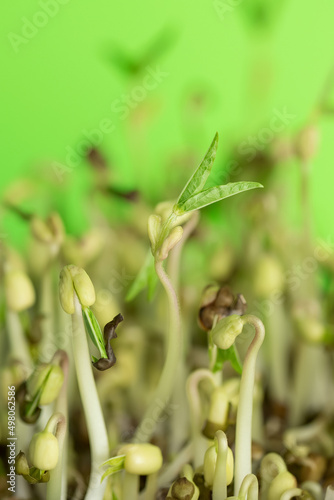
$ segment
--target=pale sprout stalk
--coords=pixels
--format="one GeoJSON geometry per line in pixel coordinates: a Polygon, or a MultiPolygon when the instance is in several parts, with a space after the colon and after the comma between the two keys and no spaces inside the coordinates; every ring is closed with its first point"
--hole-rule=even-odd
{"type": "Polygon", "coordinates": [[[131,499],[132,500],[137,500],[138,498],[139,484],[139,476],[136,474],[132,474],[125,471],[124,477],[123,480],[123,500],[131,499]]]}
{"type": "Polygon", "coordinates": [[[85,329],[82,316],[81,305],[76,294],[74,294],[75,313],[72,315],[73,335],[72,339],[74,358],[79,388],[87,424],[89,439],[91,450],[91,474],[85,500],[102,500],[106,486],[106,482],[101,483],[101,469],[98,467],[109,458],[109,445],[107,432],[100,403],[97,392],[92,369],[85,329]]]}
{"type": "Polygon", "coordinates": [[[303,490],[299,488],[293,488],[285,492],[281,495],[280,500],[289,500],[294,499],[297,497],[303,498],[303,490]]]}
{"type": "Polygon", "coordinates": [[[183,448],[178,454],[175,458],[173,462],[172,462],[164,469],[162,471],[158,478],[158,487],[164,487],[168,486],[172,481],[180,472],[183,466],[187,463],[192,461],[193,455],[193,443],[190,443],[183,448]]]}
{"type": "Polygon", "coordinates": [[[271,484],[274,479],[281,473],[286,471],[287,469],[285,462],[281,456],[275,453],[267,453],[263,458],[260,465],[261,488],[260,489],[260,500],[267,500],[268,496],[268,491],[271,484]]]}
{"type": "Polygon", "coordinates": [[[240,488],[239,495],[239,500],[258,500],[259,496],[259,490],[257,477],[253,474],[248,474],[243,480],[240,488]]]}
{"type": "Polygon", "coordinates": [[[207,440],[201,435],[202,415],[201,403],[198,386],[200,382],[206,379],[211,383],[213,390],[217,386],[214,374],[210,371],[206,369],[198,369],[189,376],[186,384],[186,388],[190,409],[190,419],[192,440],[194,449],[193,448],[194,456],[194,466],[199,467],[202,463],[203,457],[207,447],[207,440]]]}
{"type": "Polygon", "coordinates": [[[217,431],[216,435],[215,442],[217,449],[217,459],[214,477],[212,495],[213,500],[221,500],[227,498],[227,480],[226,475],[227,461],[228,445],[226,436],[223,431],[217,431]]]}
{"type": "MultiPolygon", "coordinates": [[[[185,386],[187,374],[185,359],[189,343],[189,335],[187,335],[187,328],[184,328],[184,319],[182,327],[185,330],[184,341],[181,354],[182,360],[179,365],[179,370],[178,377],[179,383],[176,385],[172,395],[172,404],[180,410],[174,411],[171,416],[170,435],[170,453],[174,454],[178,453],[183,443],[188,431],[188,427],[189,415],[187,409],[185,390],[185,386]]],[[[169,255],[168,268],[167,268],[171,282],[177,294],[179,294],[180,270],[181,257],[183,248],[187,240],[198,224],[199,217],[199,213],[197,210],[183,228],[183,237],[172,250],[169,255]]]]}
{"type": "Polygon", "coordinates": [[[166,359],[155,394],[142,419],[141,423],[136,431],[134,441],[137,442],[148,442],[156,429],[156,423],[170,400],[177,376],[183,347],[183,338],[180,321],[180,314],[178,300],[174,289],[171,282],[164,269],[162,261],[156,261],[155,268],[158,276],[167,294],[169,305],[169,331],[167,345],[167,352],[166,359]],[[145,428],[145,423],[149,421],[155,424],[149,428],[145,428]],[[157,397],[164,403],[157,408],[156,401],[157,397]]]}
{"type": "Polygon", "coordinates": [[[239,316],[237,315],[231,315],[221,320],[212,331],[212,338],[214,343],[221,349],[227,349],[231,347],[237,338],[242,332],[245,324],[249,324],[253,326],[255,330],[255,335],[248,349],[245,357],[240,385],[239,401],[238,405],[236,425],[235,452],[235,468],[234,495],[238,495],[243,479],[252,472],[251,446],[252,440],[252,424],[253,402],[253,396],[255,377],[255,370],[257,355],[265,336],[265,330],[262,322],[256,316],[250,315],[239,316]]]}
{"type": "Polygon", "coordinates": [[[328,486],[326,491],[325,500],[334,500],[334,487],[332,486],[328,486]]]}
{"type": "Polygon", "coordinates": [[[255,376],[255,370],[257,354],[263,342],[265,334],[263,323],[257,317],[250,315],[243,316],[243,323],[251,324],[255,329],[255,336],[248,349],[244,362],[240,388],[239,402],[238,406],[236,423],[235,462],[235,474],[234,493],[238,494],[243,479],[252,472],[251,455],[251,444],[252,440],[251,431],[253,395],[255,376]]]}

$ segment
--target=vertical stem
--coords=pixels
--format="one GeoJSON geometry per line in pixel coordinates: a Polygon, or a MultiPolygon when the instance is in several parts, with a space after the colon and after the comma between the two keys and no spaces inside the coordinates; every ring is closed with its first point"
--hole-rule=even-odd
{"type": "Polygon", "coordinates": [[[72,316],[73,337],[72,338],[74,359],[76,370],[80,394],[86,419],[91,451],[91,471],[88,489],[86,493],[85,500],[102,500],[106,486],[106,482],[101,483],[101,473],[99,466],[109,458],[109,449],[108,438],[102,410],[98,396],[94,379],[86,335],[82,315],[81,305],[75,293],[74,295],[75,312],[72,316]]]}
{"type": "Polygon", "coordinates": [[[273,312],[269,317],[267,326],[268,330],[267,339],[269,351],[270,367],[269,385],[271,394],[274,400],[282,404],[287,403],[288,385],[288,354],[289,348],[286,333],[288,327],[284,309],[282,304],[280,303],[275,305],[273,312]]]}
{"type": "Polygon", "coordinates": [[[7,306],[6,315],[6,325],[10,348],[10,356],[14,359],[20,360],[26,369],[32,370],[33,366],[27,343],[20,320],[19,315],[17,312],[10,310],[7,306]]]}
{"type": "Polygon", "coordinates": [[[41,361],[48,362],[54,354],[57,349],[54,327],[55,328],[54,316],[53,283],[52,269],[53,268],[51,263],[45,271],[41,279],[40,289],[39,312],[44,316],[42,322],[42,338],[39,347],[39,357],[41,361]]]}
{"type": "Polygon", "coordinates": [[[158,473],[153,473],[155,474],[150,474],[147,478],[145,496],[145,500],[155,500],[156,496],[157,488],[157,479],[158,473]]]}
{"type": "MultiPolygon", "coordinates": [[[[188,350],[189,336],[186,329],[183,348],[182,349],[182,359],[179,365],[179,371],[177,375],[179,382],[175,387],[172,396],[172,404],[180,410],[171,414],[170,428],[170,438],[169,451],[172,456],[178,452],[188,436],[188,425],[189,417],[186,399],[185,388],[187,374],[187,369],[185,361],[185,357],[188,350]]],[[[177,294],[179,294],[180,278],[180,267],[182,251],[185,243],[197,225],[199,218],[199,212],[195,211],[190,219],[185,225],[183,229],[183,234],[182,238],[169,254],[168,269],[170,280],[177,294]]]]}
{"type": "Polygon", "coordinates": [[[138,498],[139,484],[139,477],[138,475],[129,473],[125,471],[123,486],[123,500],[137,500],[138,498]]]}
{"type": "Polygon", "coordinates": [[[253,325],[255,329],[255,336],[248,349],[244,362],[240,388],[239,403],[237,413],[236,428],[235,451],[235,470],[234,493],[237,497],[242,482],[245,477],[252,472],[251,463],[251,446],[252,438],[251,433],[252,413],[256,358],[259,350],[263,342],[265,334],[263,323],[256,317],[252,315],[246,315],[242,317],[245,325],[247,323],[253,325]]]}
{"type": "Polygon", "coordinates": [[[180,361],[182,358],[183,338],[180,323],[180,314],[178,300],[174,289],[169,278],[163,268],[162,262],[158,260],[155,264],[157,274],[167,294],[169,305],[169,328],[166,359],[155,394],[139,426],[136,431],[134,438],[135,442],[148,442],[155,431],[158,422],[170,399],[177,377],[180,361]],[[158,398],[160,404],[156,403],[158,398]]]}
{"type": "Polygon", "coordinates": [[[228,445],[226,436],[223,431],[217,431],[215,440],[217,448],[217,459],[214,477],[212,495],[212,500],[225,500],[227,497],[227,482],[226,473],[227,459],[228,445]]]}
{"type": "Polygon", "coordinates": [[[165,487],[170,485],[170,484],[179,473],[183,466],[187,463],[192,461],[193,455],[193,444],[191,443],[185,446],[178,454],[174,461],[169,464],[166,468],[164,468],[158,479],[158,487],[165,487]]]}

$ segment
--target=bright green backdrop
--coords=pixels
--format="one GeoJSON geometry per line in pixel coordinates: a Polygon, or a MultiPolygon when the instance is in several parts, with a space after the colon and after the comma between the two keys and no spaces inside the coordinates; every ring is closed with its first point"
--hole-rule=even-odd
{"type": "MultiPolygon", "coordinates": [[[[58,12],[26,42],[13,47],[13,36],[21,35],[27,19],[43,22],[41,1],[19,0],[2,6],[1,24],[2,70],[2,108],[1,191],[22,174],[34,179],[49,179],[48,190],[54,185],[62,195],[61,202],[73,211],[68,223],[72,228],[81,218],[80,192],[85,182],[87,168],[82,163],[66,175],[60,184],[51,162],[66,163],[66,147],[77,148],[85,130],[92,130],[105,118],[113,122],[115,131],[105,134],[101,146],[113,165],[113,179],[121,186],[139,188],[155,202],[168,184],[174,155],[193,149],[195,164],[205,152],[216,130],[220,133],[219,161],[223,162],[231,146],[267,124],[275,109],[287,108],[296,117],[286,131],[300,127],[309,115],[323,87],[333,62],[333,26],[334,6],[332,0],[320,0],[316,3],[303,0],[267,1],[275,6],[274,20],[268,30],[252,29],[246,18],[246,10],[254,0],[222,0],[221,4],[238,4],[221,20],[212,1],[204,0],[122,2],[71,0],[61,5],[57,2],[58,12]],[[150,67],[159,66],[167,75],[145,98],[147,118],[138,116],[135,132],[129,141],[129,119],[122,120],[110,107],[113,102],[142,82],[146,71],[133,80],[112,63],[110,54],[115,43],[134,57],[139,57],[164,28],[172,33],[173,42],[150,67]],[[206,99],[201,111],[192,119],[186,118],[188,92],[205,91],[206,99]]],[[[327,116],[320,121],[322,140],[320,150],[312,169],[312,199],[317,234],[325,237],[332,232],[332,213],[334,117],[327,116]]],[[[298,221],[299,192],[295,187],[292,191],[295,216],[298,221]]],[[[4,219],[5,234],[14,232],[13,219],[4,219]]],[[[297,177],[295,172],[284,170],[286,182],[297,177]]]]}

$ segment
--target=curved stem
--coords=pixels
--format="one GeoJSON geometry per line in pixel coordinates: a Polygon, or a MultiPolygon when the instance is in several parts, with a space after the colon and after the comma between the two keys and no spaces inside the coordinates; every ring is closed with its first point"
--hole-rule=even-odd
{"type": "Polygon", "coordinates": [[[183,337],[180,325],[180,311],[177,296],[169,278],[163,268],[162,261],[156,261],[155,266],[157,274],[167,294],[169,305],[169,330],[167,346],[167,353],[165,362],[155,394],[139,426],[136,431],[134,439],[135,442],[148,442],[155,431],[157,425],[163,412],[168,404],[176,381],[179,365],[182,358],[183,341],[183,337]],[[159,399],[159,404],[156,403],[159,399]]]}
{"type": "Polygon", "coordinates": [[[239,500],[258,500],[259,490],[257,477],[253,474],[249,474],[244,478],[240,488],[239,496],[239,500]]]}
{"type": "Polygon", "coordinates": [[[314,499],[315,500],[323,500],[323,490],[322,485],[314,481],[305,481],[300,485],[302,489],[310,493],[314,499]]]}
{"type": "Polygon", "coordinates": [[[304,491],[299,488],[294,488],[285,492],[281,495],[280,500],[290,500],[294,498],[302,495],[303,492],[304,491]]]}
{"type": "Polygon", "coordinates": [[[272,452],[264,456],[261,462],[260,469],[261,484],[260,495],[261,500],[267,500],[268,490],[273,479],[278,476],[281,472],[285,472],[287,469],[285,462],[281,456],[277,454],[272,452]]]}
{"type": "Polygon", "coordinates": [[[212,496],[212,500],[225,500],[227,496],[227,484],[226,473],[227,459],[228,445],[226,436],[223,431],[217,431],[215,440],[217,448],[217,459],[214,476],[213,485],[212,496]]]}
{"type": "Polygon", "coordinates": [[[202,424],[201,413],[201,403],[198,388],[200,382],[205,379],[209,380],[214,388],[217,386],[215,375],[210,370],[204,369],[199,369],[192,373],[188,378],[186,386],[187,395],[190,407],[190,420],[192,436],[192,440],[194,445],[194,464],[196,468],[201,465],[203,460],[203,456],[201,444],[201,433],[200,433],[202,424]]]}
{"type": "Polygon", "coordinates": [[[102,411],[95,384],[89,352],[87,339],[82,316],[81,306],[75,293],[74,296],[75,312],[72,316],[73,338],[72,336],[73,352],[80,394],[86,419],[91,451],[91,471],[88,489],[86,493],[85,500],[102,500],[106,486],[106,480],[101,484],[101,473],[99,466],[109,458],[109,450],[108,437],[102,411]]]}
{"type": "Polygon", "coordinates": [[[175,289],[178,290],[179,286],[180,268],[181,253],[185,243],[191,234],[195,229],[198,223],[199,219],[199,211],[195,211],[189,221],[184,225],[183,230],[183,234],[182,238],[172,250],[169,257],[168,268],[170,279],[175,289]]]}
{"type": "Polygon", "coordinates": [[[240,388],[239,403],[237,413],[236,428],[235,451],[235,471],[234,494],[238,495],[243,479],[252,472],[251,461],[251,444],[252,440],[251,431],[252,416],[253,394],[255,375],[255,368],[257,355],[265,336],[265,330],[262,322],[256,316],[250,315],[242,316],[244,326],[246,323],[253,325],[255,329],[255,336],[248,349],[244,362],[240,388]]]}

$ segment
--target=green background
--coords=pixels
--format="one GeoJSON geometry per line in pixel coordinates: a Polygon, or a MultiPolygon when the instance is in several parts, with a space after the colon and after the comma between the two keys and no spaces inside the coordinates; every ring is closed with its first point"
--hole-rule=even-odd
{"type": "MultiPolygon", "coordinates": [[[[18,0],[5,6],[1,17],[2,51],[2,108],[1,193],[15,180],[25,175],[40,188],[33,203],[47,212],[51,198],[55,198],[70,230],[80,232],[87,224],[87,210],[80,194],[90,181],[87,166],[83,160],[59,179],[53,161],[66,164],[67,147],[77,149],[85,130],[91,131],[105,118],[114,124],[114,131],[104,134],[101,147],[111,164],[111,178],[119,187],[140,189],[144,197],[152,203],[176,194],[179,179],[185,180],[205,152],[216,130],[221,134],[217,160],[221,166],[228,161],[231,148],[268,124],[275,109],[286,109],[296,117],[285,130],[286,134],[296,131],[306,123],[321,93],[333,63],[333,2],[321,0],[316,3],[301,0],[271,1],[248,0],[220,2],[235,6],[221,19],[212,1],[174,1],[112,2],[105,0],[71,0],[63,4],[56,3],[58,11],[53,17],[47,16],[45,24],[29,39],[13,42],[14,36],[22,36],[26,20],[45,22],[38,16],[43,2],[18,0]],[[111,109],[112,103],[142,83],[147,70],[131,75],[120,69],[112,56],[118,46],[136,61],[152,46],[161,33],[167,33],[171,42],[149,65],[168,74],[134,110],[135,117],[123,119],[111,109]],[[192,107],[189,95],[202,94],[201,105],[192,107]],[[181,168],[183,156],[189,162],[190,151],[190,165],[181,168]]],[[[311,198],[314,215],[315,234],[325,238],[332,233],[332,209],[334,116],[326,115],[319,120],[321,144],[311,170],[311,198]]],[[[293,161],[282,172],[282,183],[291,185],[286,206],[293,221],[300,222],[299,173],[293,161]]],[[[21,234],[15,218],[4,211],[1,232],[19,242],[21,234]]]]}

